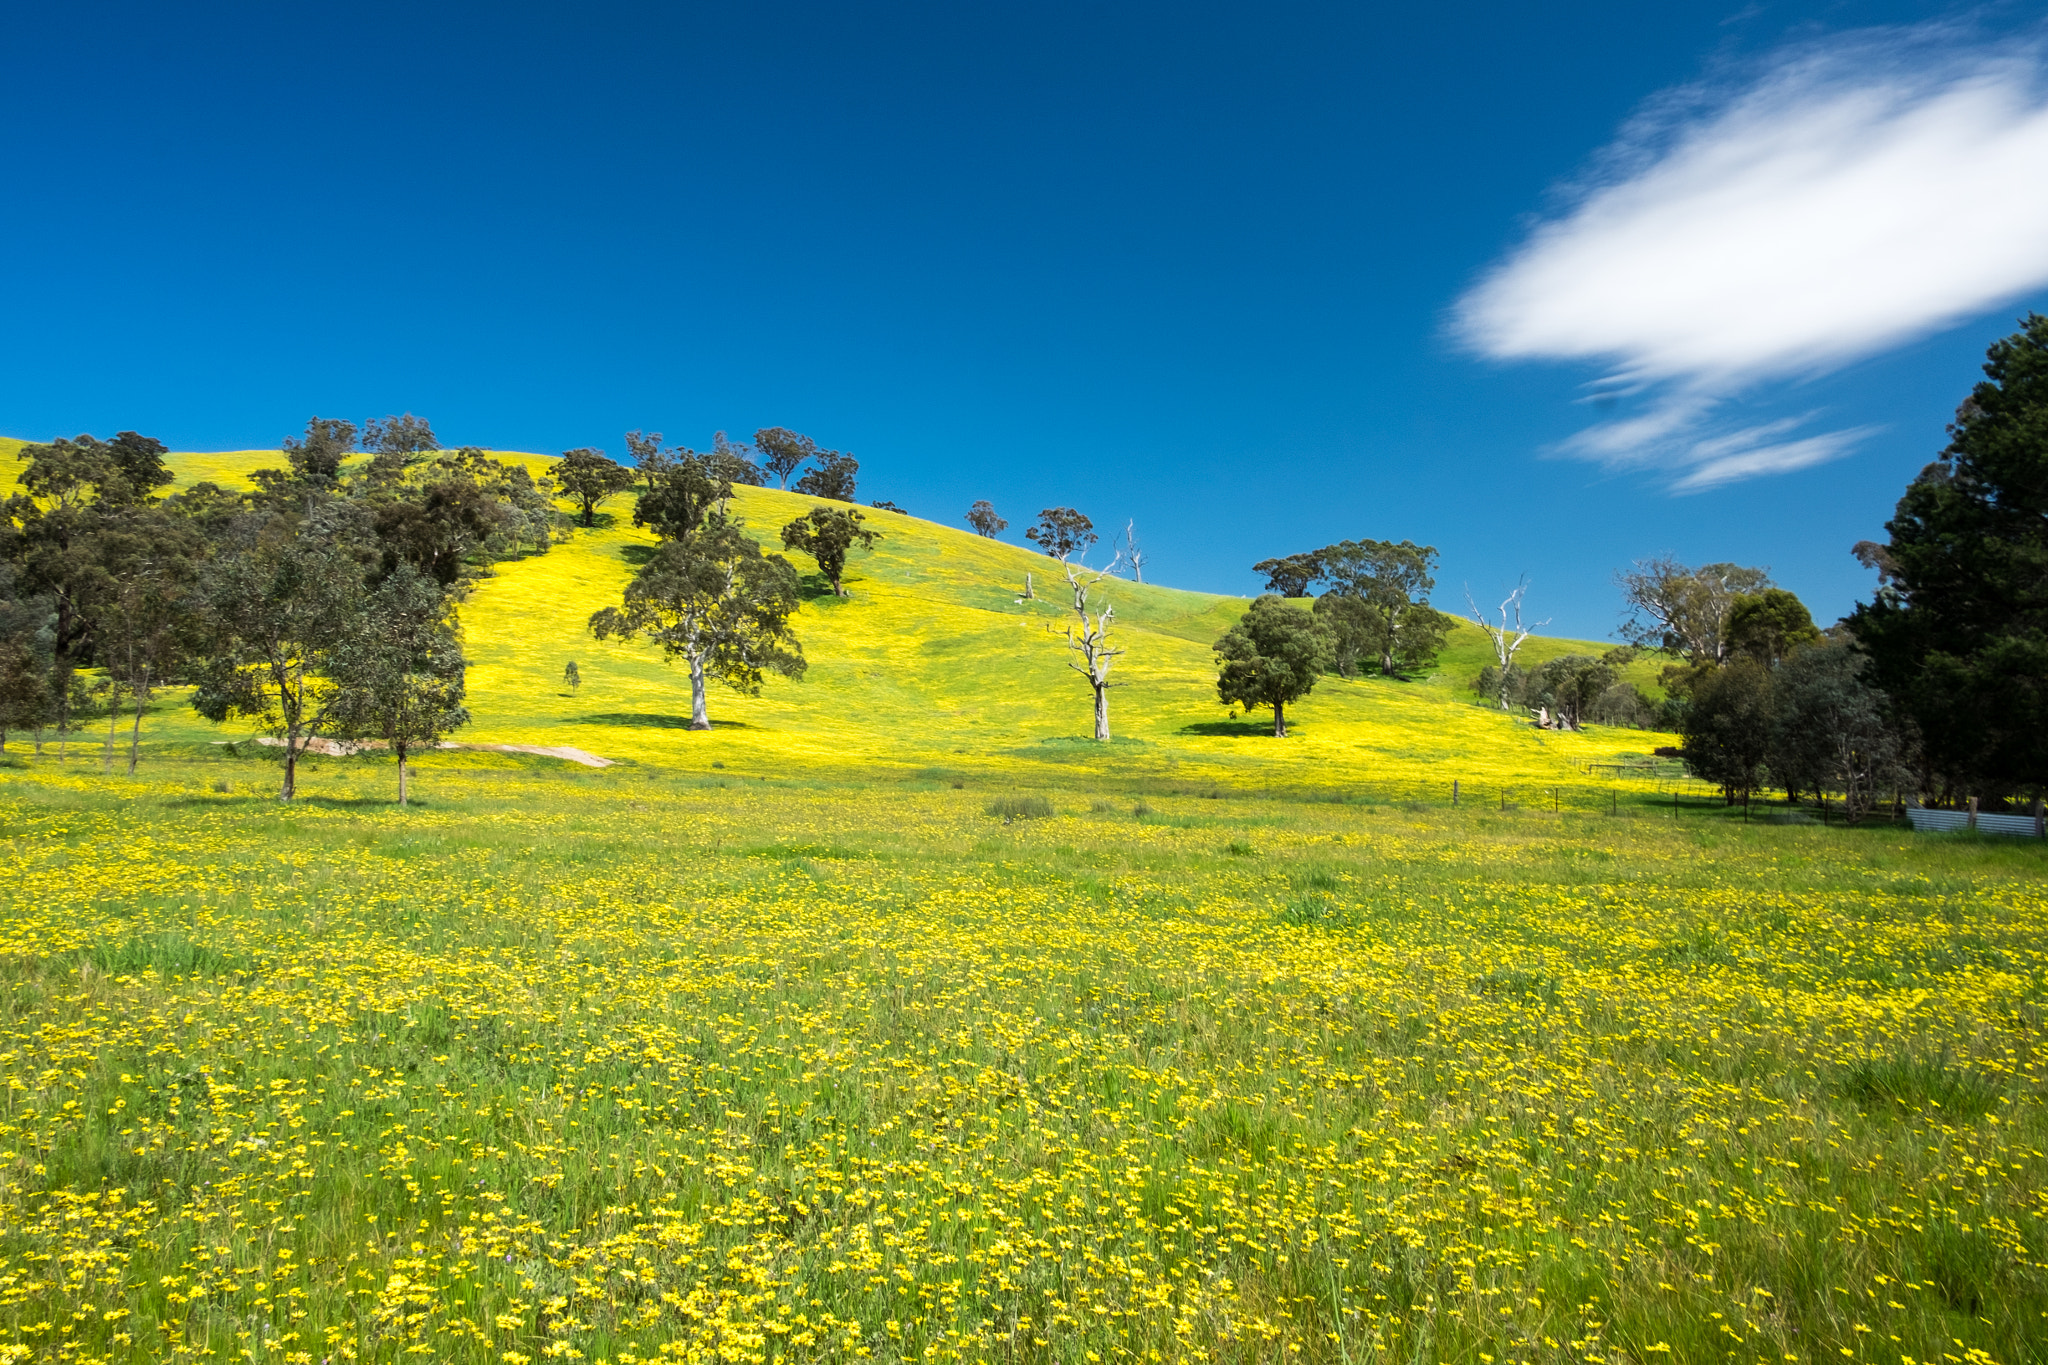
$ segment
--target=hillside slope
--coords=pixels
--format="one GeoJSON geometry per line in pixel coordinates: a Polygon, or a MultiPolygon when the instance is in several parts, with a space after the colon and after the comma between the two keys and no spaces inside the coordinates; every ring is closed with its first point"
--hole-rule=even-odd
{"type": "MultiPolygon", "coordinates": [[[[1234,718],[1215,700],[1213,642],[1242,610],[1245,600],[1120,581],[1109,586],[1123,645],[1111,706],[1113,744],[1092,742],[1089,688],[1065,663],[1060,566],[1040,554],[906,515],[870,512],[881,541],[848,563],[849,599],[833,599],[817,579],[796,623],[811,668],[801,682],[772,678],[758,699],[713,689],[711,733],[688,732],[688,680],[648,645],[595,642],[584,627],[592,611],[613,602],[653,537],[631,526],[621,498],[610,517],[544,554],[498,565],[463,606],[473,723],[463,740],[577,747],[616,760],[742,775],[859,775],[934,780],[1007,775],[1026,785],[1079,769],[1099,779],[1298,790],[1367,790],[1391,794],[1457,779],[1482,792],[1582,781],[1582,765],[1642,754],[1664,737],[1615,729],[1550,735],[1476,703],[1464,686],[1488,657],[1481,632],[1461,624],[1434,677],[1416,682],[1326,679],[1290,712],[1290,739],[1273,740],[1267,715],[1234,718]],[[573,695],[561,679],[572,658],[583,681],[573,695]],[[1026,573],[1033,575],[1039,600],[1019,602],[1026,573]]],[[[815,500],[770,489],[739,489],[733,509],[764,542],[815,500]]],[[[249,469],[280,460],[275,451],[172,455],[181,482],[241,482],[249,469]]],[[[210,739],[221,733],[170,707],[153,725],[159,739],[210,739]]],[[[1524,649],[1530,661],[1604,645],[1538,638],[1524,649]]],[[[0,477],[12,484],[17,441],[0,444],[0,477]]],[[[789,555],[802,573],[815,574],[807,556],[789,555]]],[[[540,467],[545,457],[500,453],[540,467]]]]}

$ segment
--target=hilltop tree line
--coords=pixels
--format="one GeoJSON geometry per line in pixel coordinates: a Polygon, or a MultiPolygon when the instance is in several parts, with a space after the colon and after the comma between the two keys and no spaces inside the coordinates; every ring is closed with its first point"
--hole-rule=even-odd
{"type": "Polygon", "coordinates": [[[382,743],[398,760],[403,801],[409,755],[465,723],[463,661],[455,609],[471,581],[497,560],[549,549],[557,516],[547,483],[474,447],[443,450],[427,422],[408,414],[365,423],[317,417],[283,446],[284,465],[254,471],[248,492],[203,482],[172,495],[163,442],[129,431],[106,442],[87,435],[24,447],[21,490],[7,498],[0,550],[0,746],[9,732],[54,733],[63,747],[87,713],[108,716],[104,764],[111,769],[117,720],[130,704],[127,766],[135,770],[142,716],[153,691],[172,681],[192,683],[192,705],[208,718],[253,717],[276,737],[283,765],[282,798],[293,798],[298,760],[317,740],[382,743]]]}
{"type": "MultiPolygon", "coordinates": [[[[594,447],[568,450],[550,472],[565,496],[578,502],[581,525],[593,526],[600,507],[614,496],[642,486],[642,503],[674,462],[685,462],[728,489],[735,485],[765,486],[771,478],[781,489],[846,504],[855,502],[859,461],[851,454],[819,447],[812,438],[778,426],[756,430],[750,442],[731,440],[723,430],[715,433],[710,451],[663,447],[661,433],[628,432],[626,442],[632,465],[621,464],[594,447]]],[[[653,524],[636,511],[635,525],[653,524]]],[[[897,511],[893,504],[875,503],[897,511]]]]}
{"type": "Polygon", "coordinates": [[[154,691],[172,682],[191,684],[191,704],[209,719],[250,718],[270,732],[283,766],[280,798],[294,799],[299,759],[321,742],[385,745],[398,762],[401,804],[406,801],[410,757],[468,721],[458,607],[472,582],[502,558],[545,552],[568,525],[554,498],[570,499],[586,527],[615,495],[636,491],[633,519],[661,541],[616,607],[592,620],[599,636],[648,633],[691,666],[694,722],[705,726],[705,679],[757,691],[764,671],[800,676],[804,661],[787,621],[800,596],[794,569],[781,556],[764,554],[726,509],[735,483],[784,485],[826,501],[781,529],[784,546],[810,554],[837,595],[849,550],[877,539],[852,502],[859,462],[785,428],[764,428],[745,444],[718,433],[709,452],[666,447],[660,434],[627,433],[630,468],[589,447],[566,451],[542,479],[473,447],[443,450],[429,423],[410,414],[363,423],[317,417],[282,444],[283,466],[253,470],[247,492],[204,483],[173,493],[164,443],[129,431],[103,442],[89,435],[24,447],[21,491],[8,498],[0,561],[0,753],[10,732],[54,733],[62,753],[88,714],[108,716],[105,765],[112,767],[116,725],[129,702],[128,771],[136,769],[142,716],[154,691]]]}

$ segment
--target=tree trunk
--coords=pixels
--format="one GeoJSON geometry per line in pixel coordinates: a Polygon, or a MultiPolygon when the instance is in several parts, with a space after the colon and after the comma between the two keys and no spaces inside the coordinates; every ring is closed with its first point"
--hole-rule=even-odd
{"type": "Polygon", "coordinates": [[[295,798],[296,763],[299,751],[296,726],[287,731],[284,761],[284,770],[279,800],[288,803],[295,798]]]}
{"type": "Polygon", "coordinates": [[[402,809],[408,805],[409,787],[409,769],[406,751],[401,747],[398,753],[398,803],[402,809]]]}
{"type": "Polygon", "coordinates": [[[1287,733],[1284,715],[1284,703],[1276,700],[1274,704],[1274,734],[1276,738],[1285,738],[1287,733]]]}
{"type": "Polygon", "coordinates": [[[693,654],[690,658],[690,671],[692,694],[692,717],[690,726],[691,730],[708,730],[712,728],[708,716],[706,705],[706,688],[703,661],[701,657],[693,654]]]}
{"type": "Polygon", "coordinates": [[[119,707],[117,690],[110,690],[109,699],[109,729],[103,749],[103,773],[110,776],[113,748],[118,732],[119,707]]]}
{"type": "Polygon", "coordinates": [[[136,702],[128,760],[127,775],[133,777],[137,769],[139,741],[139,730],[148,693],[149,677],[149,670],[145,669],[136,692],[136,702]]]}
{"type": "Polygon", "coordinates": [[[1106,741],[1110,739],[1107,683],[1097,682],[1094,684],[1095,706],[1095,725],[1094,738],[1098,741],[1106,741]]]}

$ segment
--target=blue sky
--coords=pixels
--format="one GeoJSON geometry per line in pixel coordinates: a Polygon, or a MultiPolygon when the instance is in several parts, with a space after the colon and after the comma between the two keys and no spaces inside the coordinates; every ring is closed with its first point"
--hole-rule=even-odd
{"type": "Polygon", "coordinates": [[[1134,517],[1157,581],[1248,594],[1254,560],[1358,536],[1412,538],[1441,548],[1440,607],[1531,577],[1531,611],[1559,633],[1605,638],[1616,621],[1615,569],[1651,553],[1766,564],[1829,621],[1871,586],[1848,546],[1874,535],[1977,374],[1984,347],[2030,307],[2048,310],[2048,237],[2039,32],[2031,10],[1844,3],[1783,5],[1073,6],[14,6],[4,28],[9,77],[0,155],[12,201],[0,234],[0,433],[36,438],[134,427],[186,449],[273,445],[312,416],[427,415],[446,442],[555,451],[656,428],[682,444],[784,424],[861,458],[863,495],[952,522],[986,496],[1022,531],[1038,507],[1071,503],[1106,525],[1134,517]]]}

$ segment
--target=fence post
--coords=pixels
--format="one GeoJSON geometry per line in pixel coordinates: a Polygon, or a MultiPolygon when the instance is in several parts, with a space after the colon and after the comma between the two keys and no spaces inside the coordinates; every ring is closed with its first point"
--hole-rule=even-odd
{"type": "Polygon", "coordinates": [[[2048,837],[2048,808],[2044,808],[2044,802],[2038,796],[2034,804],[2035,824],[2035,837],[2039,838],[2048,837]]]}
{"type": "Polygon", "coordinates": [[[1454,809],[1459,805],[1459,780],[1454,779],[1453,784],[1453,803],[1454,809]]]}
{"type": "Polygon", "coordinates": [[[1972,795],[1969,800],[1967,826],[1972,831],[1976,830],[1978,826],[1979,797],[1972,795]]]}

